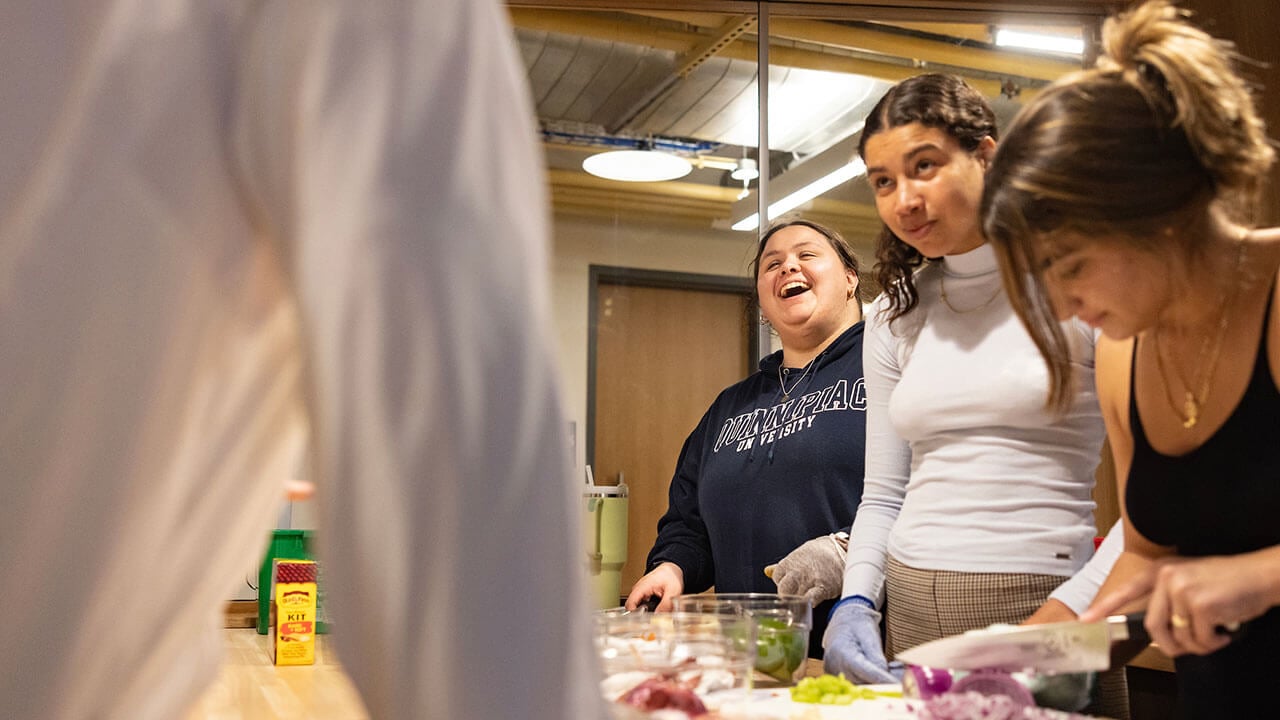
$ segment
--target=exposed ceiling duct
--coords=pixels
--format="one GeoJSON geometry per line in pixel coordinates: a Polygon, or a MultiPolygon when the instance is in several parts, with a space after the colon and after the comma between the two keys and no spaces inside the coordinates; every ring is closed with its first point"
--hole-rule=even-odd
{"type": "MultiPolygon", "coordinates": [[[[756,19],[745,15],[650,11],[575,11],[514,7],[510,8],[551,167],[562,182],[591,152],[622,149],[653,149],[689,158],[696,169],[678,182],[661,184],[645,192],[697,185],[737,188],[731,199],[747,188],[729,176],[742,158],[757,159],[756,19]]],[[[988,97],[1004,119],[1019,107],[1003,93],[1035,89],[1078,65],[1078,60],[1000,50],[982,40],[862,22],[777,18],[770,22],[770,175],[775,178],[797,169],[837,144],[846,145],[876,101],[893,82],[929,69],[959,72],[988,97]]],[[[851,187],[838,199],[858,203],[869,202],[869,194],[851,187]]],[[[593,183],[577,183],[594,194],[601,190],[593,183]]],[[[723,221],[730,215],[726,206],[715,219],[723,221]]],[[[981,26],[970,27],[975,37],[985,33],[981,26]]]]}

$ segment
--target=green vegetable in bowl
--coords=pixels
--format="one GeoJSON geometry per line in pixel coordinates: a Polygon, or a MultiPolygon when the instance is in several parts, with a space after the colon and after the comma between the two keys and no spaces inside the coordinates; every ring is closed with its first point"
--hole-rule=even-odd
{"type": "Polygon", "coordinates": [[[858,686],[844,678],[843,674],[836,676],[825,674],[818,677],[806,677],[790,690],[791,698],[794,702],[836,705],[847,705],[859,699],[873,699],[881,697],[902,697],[900,692],[877,691],[858,686]]]}
{"type": "Polygon", "coordinates": [[[759,617],[757,621],[757,653],[754,665],[755,669],[783,682],[791,682],[797,670],[803,665],[807,652],[807,628],[794,626],[773,618],[759,617]]]}

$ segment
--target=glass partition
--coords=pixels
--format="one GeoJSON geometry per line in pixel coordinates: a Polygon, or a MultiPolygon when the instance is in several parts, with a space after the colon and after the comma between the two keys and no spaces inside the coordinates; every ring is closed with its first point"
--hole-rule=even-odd
{"type": "Polygon", "coordinates": [[[597,484],[629,484],[628,558],[622,576],[623,592],[640,576],[682,443],[720,390],[747,375],[770,345],[754,316],[749,268],[759,230],[760,170],[767,168],[765,194],[771,217],[793,212],[835,227],[850,239],[868,267],[874,262],[873,240],[880,227],[855,151],[864,116],[892,83],[927,70],[960,73],[989,98],[1004,123],[1042,86],[1079,66],[1097,17],[924,12],[825,4],[815,11],[797,3],[667,3],[720,10],[652,9],[664,3],[610,3],[611,10],[578,3],[515,2],[509,8],[538,116],[554,210],[553,286],[559,348],[579,468],[590,464],[597,484]],[[660,161],[657,180],[618,180],[616,174],[642,170],[583,167],[618,159],[660,161]],[[758,58],[762,26],[768,41],[767,143],[762,149],[758,58]],[[997,44],[1008,29],[1031,34],[1033,43],[1075,41],[1077,47],[1033,50],[997,44]]]}

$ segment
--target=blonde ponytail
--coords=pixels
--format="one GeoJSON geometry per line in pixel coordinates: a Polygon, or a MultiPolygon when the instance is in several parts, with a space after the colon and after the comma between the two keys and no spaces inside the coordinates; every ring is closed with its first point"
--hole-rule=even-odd
{"type": "Polygon", "coordinates": [[[1266,136],[1265,124],[1257,112],[1249,86],[1236,70],[1240,58],[1231,42],[1214,38],[1186,21],[1189,14],[1164,0],[1152,0],[1127,13],[1107,20],[1103,30],[1103,54],[1098,60],[1095,73],[1117,74],[1143,94],[1153,111],[1171,128],[1181,128],[1198,159],[1215,183],[1215,191],[1241,221],[1253,220],[1262,185],[1276,155],[1266,136]]]}
{"type": "Polygon", "coordinates": [[[1246,81],[1235,70],[1239,59],[1232,44],[1214,38],[1187,22],[1187,15],[1165,0],[1152,0],[1105,23],[1102,53],[1094,68],[1060,79],[1033,98],[1010,124],[987,172],[981,210],[984,232],[999,256],[1008,298],[1047,362],[1050,374],[1049,405],[1064,412],[1071,400],[1070,351],[1046,288],[1044,257],[1052,256],[1052,243],[1064,233],[1105,239],[1155,253],[1179,253],[1191,264],[1212,245],[1212,235],[1202,232],[1165,232],[1172,228],[1200,227],[1220,211],[1233,220],[1250,226],[1256,218],[1263,182],[1276,157],[1246,81]]]}

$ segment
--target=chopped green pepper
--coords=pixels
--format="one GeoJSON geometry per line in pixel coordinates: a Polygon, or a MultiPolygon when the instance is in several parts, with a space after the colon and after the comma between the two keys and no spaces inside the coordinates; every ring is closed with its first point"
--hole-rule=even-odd
{"type": "Polygon", "coordinates": [[[873,699],[881,697],[901,697],[901,693],[897,692],[876,691],[856,685],[844,678],[843,674],[836,676],[825,674],[818,677],[806,677],[790,690],[791,698],[795,702],[835,705],[847,705],[859,699],[873,699]]]}

